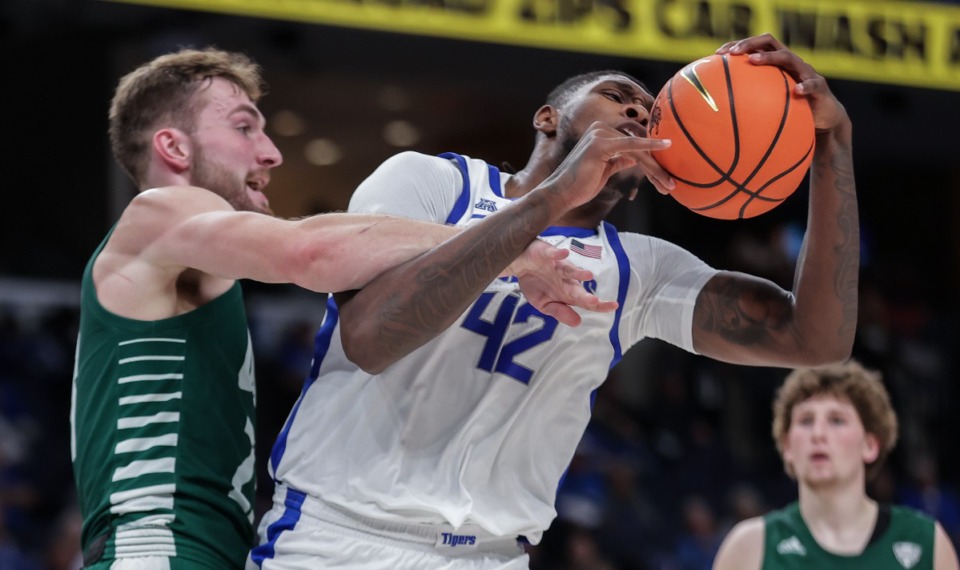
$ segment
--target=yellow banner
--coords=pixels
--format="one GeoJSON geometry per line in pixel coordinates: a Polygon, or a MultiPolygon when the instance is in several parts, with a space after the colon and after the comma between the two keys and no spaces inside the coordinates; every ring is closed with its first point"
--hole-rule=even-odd
{"type": "Polygon", "coordinates": [[[771,31],[826,76],[831,77],[960,91],[960,6],[900,0],[414,0],[110,0],[136,4],[160,6],[405,33],[686,63],[716,49],[722,42],[771,31]]]}

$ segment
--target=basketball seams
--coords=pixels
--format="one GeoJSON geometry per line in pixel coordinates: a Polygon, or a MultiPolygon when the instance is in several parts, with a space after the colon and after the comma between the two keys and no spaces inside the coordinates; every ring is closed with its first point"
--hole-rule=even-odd
{"type": "Polygon", "coordinates": [[[727,88],[728,103],[730,110],[730,116],[732,123],[734,147],[734,158],[730,167],[726,174],[727,178],[736,185],[730,178],[739,164],[740,150],[741,145],[739,124],[736,111],[735,97],[732,77],[727,55],[721,56],[724,70],[724,75],[727,88]]]}
{"type": "Polygon", "coordinates": [[[760,193],[772,184],[781,178],[791,173],[804,163],[811,154],[815,145],[811,143],[804,155],[795,163],[786,169],[776,175],[769,180],[758,190],[757,195],[753,196],[754,199],[771,202],[780,202],[782,201],[787,197],[775,198],[760,195],[760,193]]]}
{"type": "MultiPolygon", "coordinates": [[[[733,133],[732,138],[735,146],[734,151],[734,157],[730,169],[724,174],[722,180],[710,186],[702,187],[714,187],[723,182],[727,182],[733,187],[730,193],[714,203],[705,206],[690,208],[694,211],[703,211],[715,208],[726,203],[742,193],[748,195],[741,206],[739,216],[742,219],[746,205],[759,195],[762,189],[755,192],[746,187],[762,167],[777,141],[785,123],[786,112],[782,115],[779,127],[773,141],[768,147],[763,158],[743,182],[739,182],[733,178],[733,173],[739,163],[740,147],[740,134],[736,106],[736,100],[732,75],[729,65],[728,57],[724,54],[721,58],[724,69],[724,76],[727,89],[728,102],[733,133]]],[[[692,137],[688,135],[691,144],[697,145],[692,137]]],[[[697,183],[690,186],[700,187],[697,183]]]]}
{"type": "Polygon", "coordinates": [[[672,116],[686,139],[689,141],[693,148],[703,160],[722,177],[714,182],[704,183],[697,183],[683,179],[667,169],[668,174],[677,180],[688,185],[701,188],[712,188],[728,180],[729,174],[724,172],[719,166],[712,161],[697,143],[691,132],[686,127],[680,117],[675,107],[673,99],[673,85],[674,77],[667,83],[667,99],[672,116]]]}
{"type": "MultiPolygon", "coordinates": [[[[783,80],[784,86],[785,99],[782,112],[777,130],[773,138],[762,157],[758,162],[755,168],[743,183],[743,187],[749,184],[764,166],[775,148],[785,127],[791,104],[790,85],[787,76],[781,68],[780,73],[783,80]]],[[[742,219],[747,206],[756,198],[774,181],[771,179],[754,193],[749,193],[750,195],[741,206],[738,217],[742,219]]],[[[783,178],[789,171],[789,170],[776,175],[775,179],[783,178]]]]}

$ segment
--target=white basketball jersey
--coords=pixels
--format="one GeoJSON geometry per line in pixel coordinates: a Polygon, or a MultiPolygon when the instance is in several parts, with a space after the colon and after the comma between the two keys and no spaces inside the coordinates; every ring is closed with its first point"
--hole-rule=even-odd
{"type": "MultiPolygon", "coordinates": [[[[340,339],[338,309],[332,299],[316,341],[312,370],[273,451],[270,465],[277,481],[358,514],[389,521],[461,524],[470,521],[499,536],[524,535],[535,544],[555,516],[554,502],[557,488],[591,416],[592,396],[626,349],[645,337],[656,337],[692,351],[692,314],[697,293],[715,271],[684,250],[653,237],[618,232],[606,222],[596,229],[553,227],[541,234],[544,240],[571,251],[570,260],[593,272],[595,281],[585,284],[602,299],[617,299],[620,309],[604,314],[582,311],[583,325],[571,329],[535,310],[522,296],[514,279],[496,279],[447,331],[374,377],[345,359],[340,339]]],[[[392,213],[464,226],[495,212],[512,202],[501,191],[508,176],[482,161],[451,154],[437,158],[406,152],[386,161],[357,191],[349,211],[392,213]]]]}

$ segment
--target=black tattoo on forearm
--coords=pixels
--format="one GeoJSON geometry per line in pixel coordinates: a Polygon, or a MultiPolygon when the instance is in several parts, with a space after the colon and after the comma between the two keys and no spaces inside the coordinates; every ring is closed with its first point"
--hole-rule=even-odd
{"type": "Polygon", "coordinates": [[[503,269],[519,256],[549,222],[547,209],[532,203],[518,207],[507,215],[499,214],[486,221],[483,236],[471,228],[445,244],[388,272],[358,294],[350,303],[360,305],[367,298],[374,300],[382,294],[379,319],[372,343],[383,357],[390,360],[428,341],[453,323],[503,269]],[[386,287],[392,288],[394,292],[384,295],[386,287]]]}
{"type": "Polygon", "coordinates": [[[835,157],[832,164],[836,179],[836,184],[842,201],[838,219],[843,236],[843,242],[836,248],[840,259],[840,270],[837,275],[836,290],[844,308],[844,316],[840,331],[841,336],[853,336],[857,325],[858,301],[858,287],[860,244],[860,236],[852,158],[848,148],[844,153],[835,157]]]}
{"type": "Polygon", "coordinates": [[[819,179],[832,178],[832,184],[836,189],[839,202],[836,219],[840,239],[834,248],[838,264],[834,284],[834,290],[842,306],[842,318],[837,333],[839,338],[852,338],[856,331],[858,308],[858,287],[860,244],[860,236],[854,175],[851,150],[848,144],[836,142],[839,146],[839,151],[818,158],[818,166],[815,170],[819,179]]]}

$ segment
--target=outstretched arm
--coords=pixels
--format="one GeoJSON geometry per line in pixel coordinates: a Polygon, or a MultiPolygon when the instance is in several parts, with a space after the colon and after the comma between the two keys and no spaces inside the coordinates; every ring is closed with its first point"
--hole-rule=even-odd
{"type": "Polygon", "coordinates": [[[740,273],[721,272],[706,284],[697,300],[694,317],[694,347],[700,353],[726,362],[785,367],[814,366],[847,359],[851,351],[856,327],[860,240],[851,146],[852,127],[845,110],[816,71],[769,34],[724,45],[717,53],[751,53],[751,62],[760,65],[779,65],[797,80],[797,91],[810,100],[816,127],[816,148],[810,173],[810,197],[807,228],[797,265],[792,292],[785,291],[769,281],[740,273]]]}
{"type": "Polygon", "coordinates": [[[270,283],[293,283],[311,290],[325,292],[354,289],[363,285],[384,270],[423,252],[459,232],[456,228],[381,215],[328,214],[297,220],[283,220],[259,213],[235,211],[223,198],[200,187],[171,186],[149,190],[138,195],[124,212],[103,251],[96,259],[93,270],[98,296],[108,309],[126,317],[150,320],[170,317],[219,295],[234,280],[244,278],[270,283]]]}
{"type": "Polygon", "coordinates": [[[144,192],[134,200],[111,239],[114,251],[126,249],[154,266],[167,267],[177,275],[186,267],[226,279],[250,279],[268,283],[292,283],[316,292],[333,292],[360,288],[389,267],[408,260],[460,232],[457,228],[384,215],[333,213],[292,220],[286,220],[258,213],[235,211],[219,196],[199,188],[167,187],[144,192]]]}
{"type": "MultiPolygon", "coordinates": [[[[591,127],[554,174],[520,200],[466,229],[440,246],[384,273],[349,300],[341,298],[341,337],[347,357],[367,372],[376,373],[427,342],[449,326],[512,261],[517,258],[546,227],[563,213],[592,199],[614,172],[634,166],[649,155],[649,150],[663,148],[657,141],[628,136],[598,124],[591,127]]],[[[600,310],[609,310],[616,305],[608,305],[600,310]]]]}
{"type": "MultiPolygon", "coordinates": [[[[234,211],[222,197],[200,188],[174,186],[149,190],[136,197],[123,215],[102,254],[98,257],[94,270],[96,285],[109,309],[132,318],[163,318],[177,313],[170,308],[181,306],[177,291],[182,284],[181,275],[188,269],[200,278],[193,283],[202,296],[217,296],[228,281],[245,278],[271,283],[292,283],[321,293],[359,289],[388,268],[407,261],[459,233],[461,228],[378,214],[328,214],[295,220],[284,220],[258,213],[234,211]]],[[[614,309],[583,290],[580,282],[593,276],[564,259],[569,252],[536,242],[507,271],[519,277],[534,306],[572,325],[580,318],[570,306],[596,310],[614,309]]]]}

